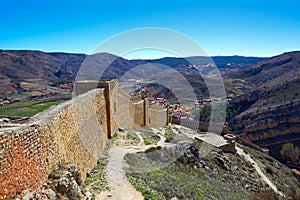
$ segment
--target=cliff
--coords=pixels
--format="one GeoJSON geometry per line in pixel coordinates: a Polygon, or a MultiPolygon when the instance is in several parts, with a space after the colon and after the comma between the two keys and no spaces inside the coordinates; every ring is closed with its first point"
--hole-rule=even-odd
{"type": "Polygon", "coordinates": [[[271,155],[278,157],[278,153],[282,144],[289,142],[293,142],[298,145],[300,145],[300,120],[299,116],[300,108],[300,99],[299,95],[300,81],[300,52],[291,52],[267,59],[249,68],[243,70],[238,74],[231,75],[235,77],[243,78],[251,88],[244,94],[234,99],[234,103],[243,107],[243,112],[233,118],[230,122],[230,124],[236,134],[240,134],[244,139],[264,147],[270,148],[271,155]]]}

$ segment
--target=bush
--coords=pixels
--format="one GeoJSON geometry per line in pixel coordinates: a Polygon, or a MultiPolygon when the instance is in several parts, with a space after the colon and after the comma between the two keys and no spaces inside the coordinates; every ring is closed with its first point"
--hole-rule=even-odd
{"type": "Polygon", "coordinates": [[[172,130],[166,130],[165,134],[166,140],[166,142],[171,142],[174,138],[176,135],[172,130]]]}
{"type": "Polygon", "coordinates": [[[274,172],[272,167],[271,166],[267,166],[266,165],[265,170],[268,174],[273,175],[274,172]]]}
{"type": "Polygon", "coordinates": [[[300,155],[300,148],[296,147],[293,143],[287,143],[283,145],[280,151],[281,160],[282,158],[285,161],[290,161],[294,163],[294,164],[298,164],[300,155]]]}

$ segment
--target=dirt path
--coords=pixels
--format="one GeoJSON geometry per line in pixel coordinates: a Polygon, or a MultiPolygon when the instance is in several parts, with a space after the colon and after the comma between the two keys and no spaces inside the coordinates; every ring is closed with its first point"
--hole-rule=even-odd
{"type": "Polygon", "coordinates": [[[280,196],[285,197],[285,196],[282,192],[277,189],[277,188],[271,181],[262,171],[255,160],[252,159],[251,156],[245,153],[244,150],[238,147],[236,147],[237,153],[243,157],[251,163],[252,163],[255,169],[263,181],[265,181],[274,192],[279,194],[280,196]]]}
{"type": "Polygon", "coordinates": [[[136,132],[136,134],[138,137],[140,141],[139,145],[138,143],[139,146],[144,145],[144,140],[142,136],[141,137],[140,132],[136,132]]]}
{"type": "MultiPolygon", "coordinates": [[[[159,142],[155,145],[145,145],[142,137],[138,131],[136,133],[140,141],[138,145],[130,146],[125,144],[127,142],[119,141],[121,145],[117,146],[113,146],[109,151],[109,155],[108,164],[106,168],[107,180],[111,190],[109,191],[102,192],[96,196],[95,200],[143,200],[144,198],[141,193],[134,188],[129,182],[126,177],[123,168],[125,166],[124,161],[124,156],[128,153],[135,153],[140,151],[144,151],[149,148],[155,146],[161,146],[165,145],[165,141],[166,139],[163,135],[160,130],[153,128],[152,127],[152,131],[157,134],[160,138],[159,142]]],[[[253,164],[255,169],[263,181],[267,183],[272,190],[284,198],[285,196],[280,190],[279,192],[277,188],[271,181],[262,171],[255,160],[252,159],[250,155],[246,154],[242,148],[236,147],[237,153],[243,157],[246,160],[253,164]]],[[[193,139],[195,136],[195,134],[189,133],[185,133],[186,136],[193,139]]],[[[174,132],[178,134],[177,130],[173,129],[174,132]]]]}
{"type": "MultiPolygon", "coordinates": [[[[109,151],[109,155],[108,164],[106,168],[106,178],[110,187],[110,191],[101,192],[100,194],[96,195],[96,200],[143,200],[144,198],[141,193],[134,188],[129,182],[126,177],[123,168],[125,166],[124,161],[124,156],[128,153],[135,153],[140,151],[144,151],[152,146],[163,145],[165,140],[165,137],[159,134],[161,140],[155,145],[145,145],[142,137],[139,132],[135,132],[140,141],[138,145],[134,146],[130,146],[126,145],[126,142],[119,141],[119,144],[124,144],[119,146],[113,146],[109,151]]],[[[158,130],[154,132],[156,133],[159,132],[158,130]]]]}
{"type": "Polygon", "coordinates": [[[165,136],[163,136],[165,132],[164,128],[162,131],[162,133],[160,133],[160,131],[158,129],[154,128],[152,128],[152,131],[160,137],[160,139],[157,144],[157,146],[163,146],[165,142],[166,139],[165,136]]]}
{"type": "Polygon", "coordinates": [[[96,200],[142,200],[144,199],[141,193],[136,190],[129,182],[126,177],[123,168],[123,159],[126,154],[136,152],[141,150],[143,149],[139,149],[132,147],[126,147],[128,148],[120,147],[116,147],[116,146],[111,148],[109,152],[110,157],[109,158],[108,164],[106,168],[107,180],[111,191],[103,192],[100,194],[96,196],[96,200]]]}
{"type": "MultiPolygon", "coordinates": [[[[236,146],[237,153],[243,157],[248,161],[251,163],[253,163],[253,165],[255,169],[263,181],[265,181],[273,191],[283,197],[285,197],[285,195],[280,191],[277,188],[271,181],[262,171],[255,160],[252,159],[251,156],[245,153],[244,150],[236,146]]],[[[195,135],[193,134],[185,133],[184,131],[184,135],[190,138],[194,139],[195,137],[195,135]]],[[[172,130],[178,134],[178,131],[172,128],[172,130]]]]}

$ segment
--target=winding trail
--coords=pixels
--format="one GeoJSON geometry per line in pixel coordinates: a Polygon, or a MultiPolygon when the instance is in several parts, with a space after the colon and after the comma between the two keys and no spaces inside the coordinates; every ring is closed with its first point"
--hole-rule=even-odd
{"type": "MultiPolygon", "coordinates": [[[[251,158],[251,156],[245,153],[244,150],[236,146],[237,153],[241,156],[246,160],[253,164],[253,166],[263,181],[266,182],[273,191],[283,197],[285,197],[285,195],[280,191],[277,188],[265,174],[264,174],[259,166],[256,161],[251,158]]],[[[184,132],[183,133],[184,135],[190,138],[195,138],[195,136],[196,135],[184,132]]],[[[172,130],[178,134],[178,131],[172,128],[172,130]]]]}
{"type": "Polygon", "coordinates": [[[118,146],[114,146],[109,150],[109,154],[108,163],[106,169],[105,168],[106,174],[106,178],[110,187],[110,191],[105,191],[100,193],[96,195],[96,200],[145,200],[141,193],[134,188],[127,179],[125,175],[125,172],[123,168],[125,165],[124,160],[124,156],[128,153],[134,153],[144,151],[149,148],[155,146],[164,145],[165,137],[157,133],[155,129],[153,132],[157,134],[160,138],[159,142],[155,145],[145,145],[142,137],[139,132],[136,132],[137,136],[138,136],[140,141],[138,145],[134,146],[128,146],[124,145],[118,146]]]}
{"type": "Polygon", "coordinates": [[[109,156],[108,164],[106,168],[106,176],[108,183],[110,187],[110,191],[103,192],[96,196],[96,200],[112,200],[110,199],[117,200],[143,200],[144,198],[140,192],[139,192],[130,184],[125,175],[125,171],[123,169],[123,160],[124,156],[128,153],[132,153],[142,150],[133,147],[129,147],[125,148],[115,146],[111,148],[109,152],[110,158],[109,156]]]}
{"type": "Polygon", "coordinates": [[[251,158],[251,156],[245,153],[244,150],[238,147],[236,147],[237,153],[243,157],[252,164],[255,169],[263,181],[265,181],[273,191],[283,197],[285,197],[285,196],[282,192],[277,189],[277,188],[271,181],[262,171],[260,167],[258,165],[256,161],[251,158]]]}
{"type": "MultiPolygon", "coordinates": [[[[152,131],[160,137],[160,139],[156,145],[145,145],[143,138],[140,134],[140,132],[136,132],[137,135],[140,141],[138,145],[131,145],[131,146],[124,144],[125,145],[115,146],[115,145],[109,150],[109,154],[108,163],[106,169],[106,178],[110,187],[110,191],[105,191],[100,193],[96,195],[96,200],[143,200],[144,198],[141,193],[134,188],[127,179],[125,175],[125,171],[122,169],[125,165],[124,160],[124,156],[128,153],[134,153],[147,150],[151,147],[157,146],[161,146],[165,145],[166,138],[163,135],[165,130],[161,131],[152,127],[152,131]]],[[[237,153],[241,156],[246,160],[253,164],[255,169],[263,181],[267,183],[272,190],[284,198],[286,196],[280,191],[277,188],[271,181],[262,171],[256,161],[252,159],[250,155],[246,154],[242,148],[236,147],[237,153]]],[[[187,133],[183,134],[188,137],[194,139],[196,134],[187,133]]],[[[173,129],[174,132],[178,134],[177,130],[173,129]]]]}
{"type": "Polygon", "coordinates": [[[156,128],[152,128],[152,131],[157,135],[161,138],[160,139],[157,144],[156,146],[161,146],[165,144],[165,140],[166,140],[165,136],[162,135],[165,133],[165,129],[162,130],[162,134],[159,133],[161,132],[157,129],[156,128]]]}
{"type": "Polygon", "coordinates": [[[140,141],[139,145],[138,143],[139,146],[144,145],[144,140],[142,136],[141,137],[140,132],[135,132],[138,137],[140,141]]]}

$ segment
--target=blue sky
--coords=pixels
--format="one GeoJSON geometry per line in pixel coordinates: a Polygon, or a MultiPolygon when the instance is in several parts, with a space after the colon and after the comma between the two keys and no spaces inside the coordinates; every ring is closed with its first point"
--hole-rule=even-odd
{"type": "Polygon", "coordinates": [[[1,20],[0,43],[0,49],[31,49],[52,52],[56,51],[67,52],[90,53],[97,45],[113,35],[130,29],[146,27],[161,27],[175,30],[187,35],[199,43],[209,55],[235,55],[258,56],[273,56],[287,51],[300,50],[300,1],[292,0],[279,1],[275,0],[253,0],[249,1],[231,0],[188,0],[182,1],[160,0],[117,1],[107,0],[102,1],[90,0],[81,1],[59,0],[44,1],[38,0],[2,0],[0,10],[1,20]]]}

